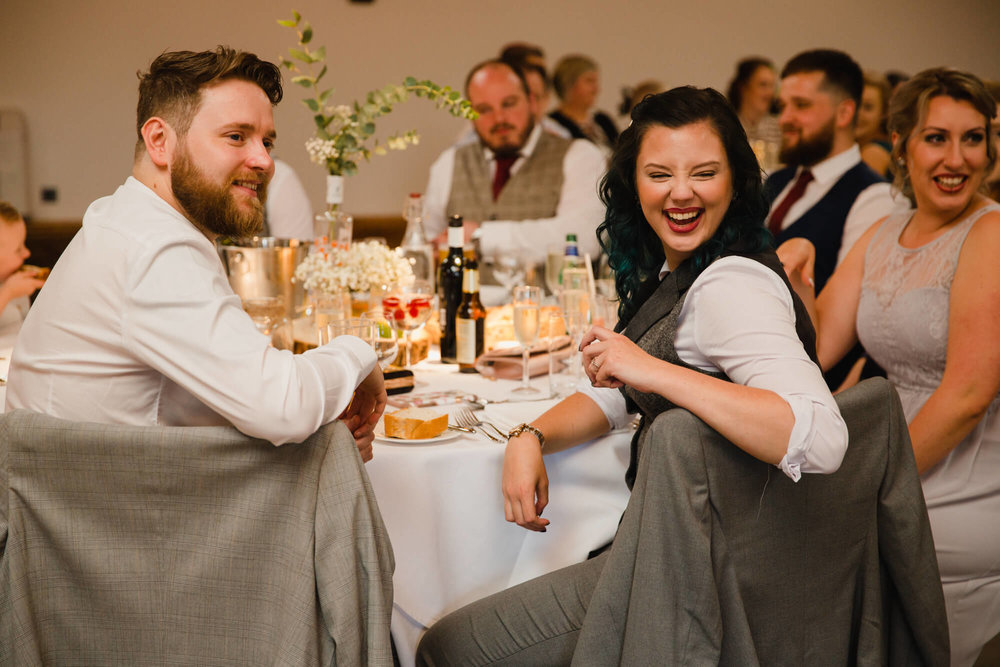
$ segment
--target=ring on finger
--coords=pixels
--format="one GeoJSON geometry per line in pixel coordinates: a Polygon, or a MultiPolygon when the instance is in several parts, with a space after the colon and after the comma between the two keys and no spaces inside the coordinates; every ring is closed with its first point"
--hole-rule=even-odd
{"type": "Polygon", "coordinates": [[[591,366],[595,371],[599,371],[600,369],[600,365],[597,360],[596,358],[591,361],[591,366]]]}

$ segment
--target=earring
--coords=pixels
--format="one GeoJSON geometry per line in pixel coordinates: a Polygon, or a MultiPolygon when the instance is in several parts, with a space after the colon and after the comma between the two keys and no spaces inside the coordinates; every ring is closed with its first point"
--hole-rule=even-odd
{"type": "Polygon", "coordinates": [[[896,160],[897,165],[901,167],[905,165],[905,159],[902,157],[898,157],[896,160]]]}

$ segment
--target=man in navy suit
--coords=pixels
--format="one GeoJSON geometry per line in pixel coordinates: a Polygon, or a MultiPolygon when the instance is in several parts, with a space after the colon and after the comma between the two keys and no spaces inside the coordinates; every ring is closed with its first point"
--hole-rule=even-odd
{"type": "MultiPolygon", "coordinates": [[[[862,69],[848,54],[832,50],[813,50],[798,54],[787,63],[782,72],[779,100],[781,111],[779,118],[782,134],[780,161],[787,166],[771,175],[764,186],[772,208],[766,222],[779,244],[792,237],[806,237],[816,246],[814,281],[817,293],[821,290],[839,262],[868,227],[889,213],[894,206],[889,184],[862,162],[859,148],[854,138],[855,117],[863,89],[862,69]]],[[[832,388],[838,387],[861,353],[859,349],[826,374],[827,380],[832,388]]]]}
{"type": "Polygon", "coordinates": [[[771,201],[771,212],[767,221],[769,227],[776,217],[784,218],[772,229],[778,244],[792,237],[804,237],[813,242],[817,251],[815,278],[817,291],[821,290],[835,267],[854,243],[870,225],[885,216],[894,207],[889,185],[863,163],[854,136],[855,117],[863,88],[863,76],[860,66],[847,54],[831,50],[812,50],[795,55],[782,70],[779,100],[782,137],[780,161],[787,166],[771,175],[766,182],[766,191],[771,201]],[[802,194],[781,216],[779,210],[806,169],[812,174],[802,194]]]}

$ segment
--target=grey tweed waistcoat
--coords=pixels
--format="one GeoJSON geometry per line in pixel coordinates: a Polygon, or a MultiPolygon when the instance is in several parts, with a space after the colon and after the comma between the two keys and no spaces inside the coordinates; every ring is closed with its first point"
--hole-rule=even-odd
{"type": "MultiPolygon", "coordinates": [[[[693,366],[680,359],[674,347],[679,319],[688,290],[696,277],[690,261],[685,261],[659,283],[624,327],[623,333],[648,354],[676,365],[707,375],[729,381],[723,372],[709,372],[693,366]]],[[[658,414],[677,406],[657,393],[642,393],[626,385],[620,390],[625,397],[629,412],[641,412],[640,426],[632,440],[630,463],[626,473],[626,482],[631,490],[635,478],[638,462],[647,432],[646,428],[658,414]]],[[[815,334],[807,311],[788,283],[787,278],[773,250],[752,254],[735,248],[723,252],[722,256],[743,256],[762,263],[780,276],[791,294],[796,315],[796,331],[811,359],[816,362],[815,334]]]]}
{"type": "Polygon", "coordinates": [[[471,221],[502,220],[524,220],[553,217],[559,204],[564,178],[562,163],[572,141],[542,131],[533,152],[510,178],[495,202],[492,197],[492,178],[490,166],[485,159],[482,146],[477,142],[461,147],[456,151],[451,191],[446,209],[447,216],[458,214],[471,221]]]}

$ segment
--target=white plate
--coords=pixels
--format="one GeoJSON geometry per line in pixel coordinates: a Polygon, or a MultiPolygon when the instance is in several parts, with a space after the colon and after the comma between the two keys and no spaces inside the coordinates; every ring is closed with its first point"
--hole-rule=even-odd
{"type": "Polygon", "coordinates": [[[442,433],[434,438],[418,439],[406,439],[390,437],[385,434],[384,425],[381,419],[375,427],[374,432],[375,440],[379,442],[390,444],[431,444],[449,441],[460,436],[461,432],[447,429],[442,433]]]}

